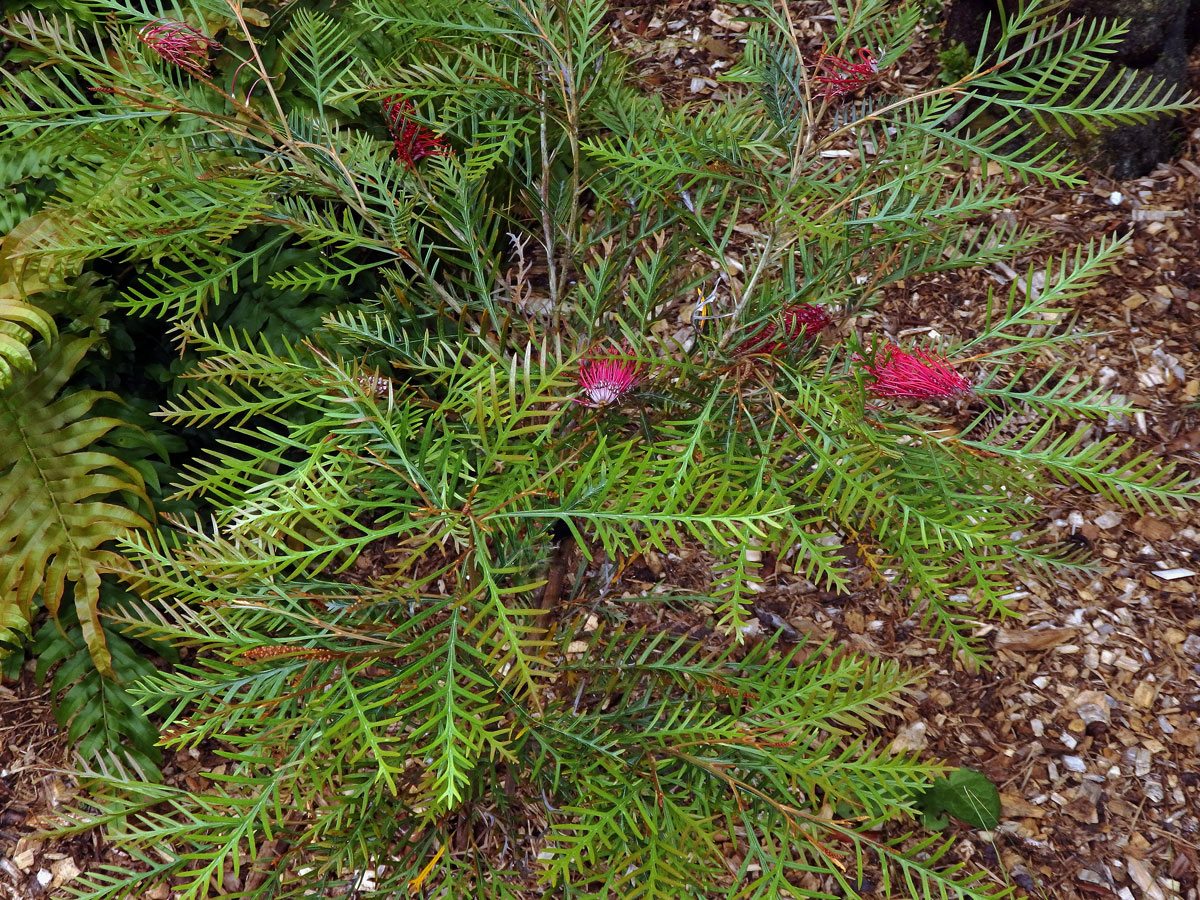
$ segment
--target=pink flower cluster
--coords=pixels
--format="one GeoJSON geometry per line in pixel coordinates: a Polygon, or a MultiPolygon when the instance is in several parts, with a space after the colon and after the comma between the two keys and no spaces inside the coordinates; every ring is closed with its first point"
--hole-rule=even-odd
{"type": "Polygon", "coordinates": [[[183,22],[161,19],[149,23],[138,32],[138,39],[158,55],[180,68],[200,77],[206,77],[209,63],[209,51],[221,49],[221,44],[183,22]]]}
{"type": "Polygon", "coordinates": [[[398,159],[403,162],[410,168],[415,168],[419,161],[428,156],[448,154],[449,148],[444,138],[432,132],[412,119],[413,107],[412,102],[394,95],[385,98],[382,102],[383,109],[394,144],[398,159]]]}
{"type": "MultiPolygon", "coordinates": [[[[854,361],[866,375],[866,391],[876,397],[891,399],[931,400],[964,396],[974,391],[972,382],[954,370],[945,357],[922,347],[907,352],[889,342],[884,344],[867,359],[856,355],[854,361]]],[[[581,360],[577,380],[583,396],[575,401],[592,409],[617,403],[645,379],[645,372],[628,345],[601,350],[594,350],[581,360]]],[[[782,310],[783,334],[777,338],[778,326],[773,322],[733,350],[735,356],[774,353],[792,341],[812,341],[833,319],[823,308],[810,304],[791,304],[782,310]]]]}
{"type": "Polygon", "coordinates": [[[853,92],[872,81],[879,73],[879,63],[875,55],[871,50],[864,48],[857,51],[857,55],[862,62],[856,63],[832,54],[822,54],[815,66],[818,71],[824,73],[815,78],[816,82],[823,85],[826,99],[830,99],[853,92]]]}
{"type": "Polygon", "coordinates": [[[576,402],[592,408],[597,408],[614,403],[644,380],[641,365],[632,356],[632,351],[626,347],[595,352],[581,361],[577,380],[585,396],[581,399],[577,398],[576,402]]]}
{"type": "Polygon", "coordinates": [[[784,328],[783,339],[774,339],[778,328],[777,324],[773,321],[768,322],[757,334],[740,344],[734,351],[736,355],[757,354],[772,354],[784,347],[786,343],[801,340],[811,341],[826,327],[832,322],[832,318],[823,308],[807,303],[786,305],[781,314],[784,328]]]}
{"type": "Polygon", "coordinates": [[[969,394],[973,389],[972,382],[955,371],[944,357],[919,348],[910,353],[890,344],[886,344],[875,353],[872,360],[856,359],[868,376],[867,390],[877,397],[924,400],[955,397],[969,394]]]}

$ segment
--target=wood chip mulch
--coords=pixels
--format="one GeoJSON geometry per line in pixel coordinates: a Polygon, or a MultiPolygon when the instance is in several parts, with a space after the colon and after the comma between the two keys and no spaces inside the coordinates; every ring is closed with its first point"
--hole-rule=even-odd
{"type": "MultiPolygon", "coordinates": [[[[760,603],[767,624],[833,640],[859,650],[929,665],[933,670],[898,730],[895,744],[985,772],[1002,791],[1004,821],[991,833],[958,826],[956,853],[991,872],[995,880],[1033,897],[1199,900],[1200,854],[1200,512],[1178,509],[1175,516],[1132,513],[1083,490],[1063,490],[1045,525],[1051,536],[1087,549],[1098,570],[1091,579],[1051,589],[1030,579],[1011,598],[1020,618],[982,629],[994,652],[988,671],[966,672],[934,644],[895,600],[870,592],[841,601],[781,577],[766,579],[760,603]]],[[[1087,187],[1071,190],[1022,185],[1009,208],[995,214],[1012,224],[1034,225],[1051,235],[1032,255],[989,269],[948,273],[888,290],[881,303],[842,328],[870,325],[893,336],[969,336],[980,320],[989,284],[999,296],[1034,272],[1077,244],[1116,234],[1132,238],[1103,283],[1076,302],[1076,328],[1104,333],[1082,345],[1075,360],[1083,380],[1106,388],[1144,411],[1126,420],[1104,422],[1096,437],[1118,432],[1161,459],[1200,471],[1200,221],[1200,113],[1185,115],[1182,154],[1144,177],[1120,183],[1089,171],[1087,187]]],[[[645,83],[684,103],[722,95],[717,79],[744,48],[748,8],[705,0],[650,4],[616,1],[610,20],[618,43],[632,51],[645,83]]],[[[830,32],[828,11],[822,2],[791,2],[797,37],[815,59],[830,32]]],[[[925,42],[882,78],[917,89],[928,86],[937,70],[936,44],[925,42]]],[[[1192,57],[1192,93],[1200,93],[1200,52],[1192,57]]],[[[1002,177],[995,170],[970,173],[971,177],[1002,177]]],[[[660,592],[670,577],[652,580],[660,592]]]]}

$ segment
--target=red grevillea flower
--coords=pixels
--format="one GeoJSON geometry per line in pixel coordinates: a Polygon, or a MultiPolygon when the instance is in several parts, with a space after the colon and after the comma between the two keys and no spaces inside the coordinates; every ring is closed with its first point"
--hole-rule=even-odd
{"type": "Polygon", "coordinates": [[[592,408],[598,408],[615,402],[639,384],[643,379],[640,363],[630,357],[632,352],[628,347],[601,351],[581,360],[577,380],[584,394],[585,398],[576,398],[576,402],[592,408]]]}
{"type": "Polygon", "coordinates": [[[756,353],[761,354],[772,354],[787,344],[798,339],[811,340],[832,321],[830,315],[821,307],[806,303],[787,305],[782,311],[781,315],[784,326],[784,340],[772,340],[778,330],[775,321],[768,322],[757,334],[740,344],[734,351],[737,355],[756,353]]]}
{"type": "Polygon", "coordinates": [[[822,54],[816,65],[817,69],[824,73],[815,78],[816,83],[824,85],[825,98],[829,99],[852,92],[867,84],[877,76],[879,69],[879,63],[875,55],[871,50],[864,48],[857,51],[857,55],[862,62],[856,63],[831,54],[822,54]]]}
{"type": "Polygon", "coordinates": [[[444,155],[449,152],[445,139],[420,125],[411,118],[413,106],[410,101],[393,95],[385,98],[382,102],[383,111],[388,120],[389,130],[393,139],[398,158],[408,166],[414,168],[419,160],[427,156],[444,155]]]}
{"type": "Polygon", "coordinates": [[[161,57],[195,75],[206,76],[209,62],[209,51],[220,48],[221,44],[182,22],[160,19],[149,23],[140,30],[137,36],[143,43],[161,57]]]}
{"type": "Polygon", "coordinates": [[[944,357],[919,348],[910,353],[888,343],[876,352],[873,362],[857,358],[871,380],[866,389],[877,397],[925,400],[952,397],[970,393],[973,389],[972,382],[955,371],[944,357]]]}

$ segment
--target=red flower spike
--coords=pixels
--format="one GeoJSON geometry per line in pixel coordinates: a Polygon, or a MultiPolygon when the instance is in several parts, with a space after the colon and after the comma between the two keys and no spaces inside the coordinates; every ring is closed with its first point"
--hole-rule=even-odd
{"type": "Polygon", "coordinates": [[[866,389],[877,397],[929,400],[969,394],[973,389],[972,382],[955,371],[943,356],[918,348],[910,354],[888,343],[876,353],[873,363],[857,358],[871,380],[866,389]]]}
{"type": "Polygon", "coordinates": [[[399,160],[412,169],[423,157],[446,154],[450,151],[444,139],[412,120],[413,104],[409,101],[394,95],[385,98],[382,102],[383,109],[399,160]]]}
{"type": "Polygon", "coordinates": [[[614,403],[640,383],[644,379],[639,362],[629,357],[632,351],[628,348],[606,350],[581,360],[577,380],[586,397],[574,401],[592,408],[597,408],[614,403]]]}
{"type": "Polygon", "coordinates": [[[160,19],[149,23],[138,32],[137,38],[162,58],[195,75],[206,77],[209,61],[209,50],[221,49],[221,44],[182,22],[160,19]]]}
{"type": "Polygon", "coordinates": [[[781,314],[784,325],[784,340],[770,340],[776,335],[777,325],[771,320],[757,334],[740,344],[734,351],[735,355],[775,353],[787,343],[800,339],[813,340],[818,333],[832,322],[831,316],[821,307],[805,303],[785,306],[781,314]]]}
{"type": "Polygon", "coordinates": [[[857,51],[857,55],[863,61],[855,63],[831,54],[822,54],[815,67],[825,73],[815,78],[816,82],[823,85],[826,99],[830,99],[853,92],[872,81],[879,73],[879,62],[871,50],[864,48],[857,51]]]}

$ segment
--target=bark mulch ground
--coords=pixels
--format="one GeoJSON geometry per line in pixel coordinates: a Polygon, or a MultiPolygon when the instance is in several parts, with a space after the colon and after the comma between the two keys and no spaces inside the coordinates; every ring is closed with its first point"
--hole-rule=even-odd
{"type": "MultiPolygon", "coordinates": [[[[933,667],[917,701],[899,727],[897,743],[985,772],[1001,789],[1005,820],[993,833],[960,828],[956,851],[1031,896],[1062,898],[1102,897],[1197,900],[1200,848],[1200,514],[1178,509],[1175,516],[1132,513],[1084,490],[1062,490],[1045,525],[1050,535],[1085,549],[1097,568],[1090,578],[1049,588],[1031,579],[1012,595],[1019,618],[981,630],[995,652],[988,671],[967,672],[932,642],[894,599],[869,592],[833,599],[783,575],[765,580],[760,606],[772,621],[876,655],[891,656],[933,667]]],[[[1019,188],[1010,207],[995,214],[1014,224],[1034,225],[1051,235],[1035,252],[1009,265],[940,275],[889,290],[882,303],[842,328],[866,325],[894,336],[969,336],[980,321],[989,286],[1002,296],[1016,280],[1022,290],[1034,290],[1049,261],[1084,242],[1117,235],[1131,239],[1104,282],[1075,303],[1075,328],[1101,333],[1078,349],[1079,374],[1145,411],[1126,420],[1105,422],[1095,436],[1118,432],[1158,458],[1200,470],[1200,222],[1200,114],[1185,116],[1182,154],[1143,178],[1119,183],[1092,171],[1084,189],[1019,188]]],[[[683,102],[721,94],[719,76],[741,54],[749,9],[706,0],[656,4],[614,3],[613,26],[647,84],[683,102]]],[[[882,76],[885,89],[927,87],[937,71],[936,46],[931,41],[882,76]]],[[[797,35],[814,57],[821,50],[830,18],[821,2],[791,2],[797,35]]],[[[1200,55],[1192,56],[1193,91],[1200,87],[1200,55]]],[[[970,178],[1002,177],[998,172],[975,171],[970,178]]]]}

